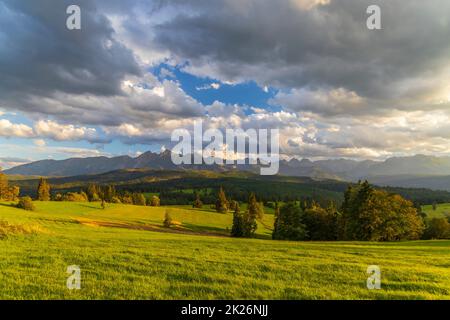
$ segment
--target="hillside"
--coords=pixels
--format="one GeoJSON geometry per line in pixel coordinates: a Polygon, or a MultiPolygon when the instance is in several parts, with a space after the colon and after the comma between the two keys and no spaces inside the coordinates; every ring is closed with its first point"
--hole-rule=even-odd
{"type": "MultiPolygon", "coordinates": [[[[163,193],[162,203],[171,204],[170,199],[179,199],[172,204],[179,203],[187,204],[193,202],[193,189],[203,193],[204,201],[208,198],[205,193],[206,189],[210,194],[209,198],[213,203],[216,190],[223,186],[229,196],[240,201],[247,201],[249,193],[255,192],[258,198],[267,201],[285,201],[303,199],[313,199],[326,207],[331,200],[339,204],[343,199],[343,193],[350,184],[346,182],[333,180],[318,180],[306,177],[272,176],[264,176],[244,171],[232,171],[218,172],[202,170],[183,170],[124,169],[95,175],[84,175],[68,177],[59,177],[49,178],[53,193],[73,191],[77,192],[86,187],[90,183],[105,185],[110,184],[114,185],[117,190],[156,193],[163,193]]],[[[450,191],[435,191],[423,188],[383,187],[390,192],[399,194],[409,200],[423,204],[440,203],[450,202],[450,191]]],[[[22,195],[35,196],[39,179],[35,177],[27,179],[21,176],[16,180],[11,179],[11,184],[20,186],[22,195]]]]}
{"type": "MultiPolygon", "coordinates": [[[[335,242],[295,242],[266,240],[270,231],[260,224],[258,234],[262,239],[234,239],[226,236],[231,222],[231,214],[225,215],[204,211],[172,207],[162,208],[110,205],[102,211],[98,203],[53,203],[37,202],[37,212],[26,212],[1,203],[0,218],[16,229],[0,239],[0,266],[2,273],[0,284],[0,299],[258,299],[450,299],[450,272],[447,266],[450,258],[450,241],[426,241],[391,243],[335,242]],[[382,290],[366,290],[367,266],[378,264],[382,271],[382,290]],[[68,265],[78,265],[81,271],[81,290],[68,290],[66,286],[68,265]],[[163,213],[167,208],[180,226],[171,232],[162,228],[163,213]]],[[[273,222],[268,214],[268,227],[273,222]]]]}
{"type": "MultiPolygon", "coordinates": [[[[425,188],[436,190],[445,190],[450,191],[450,158],[419,155],[411,157],[390,158],[384,161],[358,161],[343,159],[336,159],[313,161],[306,159],[299,160],[294,158],[288,161],[284,160],[280,161],[280,167],[279,174],[284,176],[299,177],[307,177],[317,180],[355,181],[367,179],[381,186],[425,188]]],[[[205,165],[183,165],[177,166],[172,163],[170,150],[162,153],[147,152],[135,158],[124,156],[110,158],[104,157],[82,158],[73,158],[65,160],[44,160],[23,165],[3,171],[9,175],[63,177],[100,174],[123,169],[139,169],[193,171],[206,171],[218,173],[238,171],[255,173],[259,173],[259,166],[255,165],[215,165],[211,166],[205,165]]]]}

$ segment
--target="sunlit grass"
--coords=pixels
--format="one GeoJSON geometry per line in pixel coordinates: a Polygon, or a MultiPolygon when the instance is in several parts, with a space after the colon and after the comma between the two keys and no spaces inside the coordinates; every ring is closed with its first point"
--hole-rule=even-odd
{"type": "MultiPolygon", "coordinates": [[[[267,239],[235,239],[225,236],[231,226],[232,214],[222,215],[206,209],[196,210],[186,207],[155,208],[117,205],[109,205],[104,211],[98,203],[36,203],[37,211],[31,212],[0,205],[0,219],[14,225],[35,225],[47,232],[28,234],[17,234],[0,241],[0,298],[7,299],[450,299],[450,241],[426,241],[391,243],[326,242],[308,243],[284,242],[268,240],[271,230],[260,225],[258,236],[267,239]],[[167,208],[174,219],[181,223],[186,233],[170,233],[134,229],[135,226],[161,226],[167,208]],[[374,264],[380,266],[382,273],[382,290],[368,290],[366,286],[366,267],[374,264]],[[70,291],[66,287],[68,265],[79,265],[82,273],[81,290],[70,291]],[[121,227],[103,227],[95,224],[107,221],[121,227]],[[212,232],[218,236],[209,236],[212,232]]],[[[264,225],[273,226],[273,216],[267,215],[264,225]]]]}

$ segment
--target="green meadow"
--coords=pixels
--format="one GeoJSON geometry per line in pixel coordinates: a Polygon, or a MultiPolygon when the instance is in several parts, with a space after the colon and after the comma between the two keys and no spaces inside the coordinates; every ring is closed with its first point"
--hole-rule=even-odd
{"type": "Polygon", "coordinates": [[[209,209],[195,210],[189,207],[141,207],[128,205],[108,205],[104,211],[98,203],[36,202],[36,211],[30,212],[14,208],[7,203],[0,204],[0,299],[450,299],[450,241],[426,241],[386,243],[340,242],[287,242],[270,240],[274,216],[268,213],[259,224],[256,239],[235,239],[228,236],[232,221],[232,214],[218,214],[209,209]],[[381,290],[368,290],[366,286],[368,265],[377,265],[381,268],[382,278],[381,290]],[[67,269],[72,264],[81,268],[81,290],[70,290],[66,287],[67,269]],[[170,212],[174,225],[171,229],[162,228],[166,209],[170,212]]]}
{"type": "Polygon", "coordinates": [[[450,203],[446,203],[442,204],[437,204],[436,206],[436,210],[433,210],[433,206],[431,205],[427,205],[422,207],[422,210],[426,213],[428,218],[443,218],[449,216],[450,216],[450,203]]]}

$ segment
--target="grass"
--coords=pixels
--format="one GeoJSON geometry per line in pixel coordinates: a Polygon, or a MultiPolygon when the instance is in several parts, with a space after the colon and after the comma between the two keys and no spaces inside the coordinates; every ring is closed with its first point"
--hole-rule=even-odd
{"type": "Polygon", "coordinates": [[[98,204],[78,203],[37,202],[37,211],[29,212],[11,207],[6,204],[0,205],[0,220],[7,221],[8,226],[33,226],[34,233],[13,233],[0,241],[0,299],[450,299],[450,241],[425,241],[390,243],[336,242],[297,243],[268,240],[274,216],[268,215],[258,229],[258,239],[235,239],[225,236],[231,225],[231,214],[223,215],[212,212],[208,209],[198,210],[177,207],[157,208],[116,205],[109,205],[105,211],[98,204]],[[367,267],[374,264],[380,266],[382,274],[382,290],[370,290],[366,289],[367,267]],[[81,290],[67,290],[67,268],[70,264],[81,267],[81,290]],[[172,218],[180,224],[172,233],[161,227],[166,209],[171,211],[172,218]]]}
{"type": "Polygon", "coordinates": [[[432,205],[427,205],[422,207],[422,210],[426,213],[428,218],[443,218],[449,216],[450,216],[450,203],[445,203],[443,204],[437,204],[437,206],[436,210],[433,210],[432,205]]]}

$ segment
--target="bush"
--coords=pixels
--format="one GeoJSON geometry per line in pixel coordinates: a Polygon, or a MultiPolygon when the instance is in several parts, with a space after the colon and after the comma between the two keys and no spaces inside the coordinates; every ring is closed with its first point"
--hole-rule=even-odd
{"type": "Polygon", "coordinates": [[[154,207],[159,207],[160,205],[160,198],[158,196],[154,195],[155,196],[152,196],[150,201],[150,205],[154,207]]]}
{"type": "Polygon", "coordinates": [[[172,218],[169,212],[169,211],[166,210],[165,213],[165,218],[163,224],[164,227],[166,228],[170,228],[172,224],[172,218]]]}
{"type": "Polygon", "coordinates": [[[117,204],[120,204],[121,202],[120,198],[116,196],[114,196],[113,198],[112,196],[111,203],[117,204]]]}
{"type": "Polygon", "coordinates": [[[69,192],[63,196],[63,201],[72,202],[87,202],[88,200],[87,194],[83,192],[79,193],[73,192],[69,192]]]}
{"type": "Polygon", "coordinates": [[[447,220],[446,218],[434,218],[427,222],[427,225],[424,234],[424,239],[449,239],[450,237],[450,224],[447,220]]]}
{"type": "Polygon", "coordinates": [[[29,211],[34,211],[35,209],[35,208],[34,204],[32,200],[29,196],[21,197],[17,205],[17,208],[23,209],[29,211]]]}

